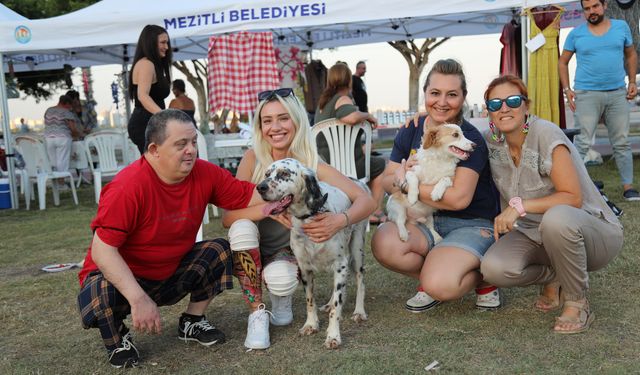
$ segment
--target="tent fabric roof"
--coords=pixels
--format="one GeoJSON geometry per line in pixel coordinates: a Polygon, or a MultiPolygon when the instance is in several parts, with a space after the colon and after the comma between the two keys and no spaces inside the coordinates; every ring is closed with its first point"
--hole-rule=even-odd
{"type": "Polygon", "coordinates": [[[38,20],[0,19],[0,51],[13,59],[15,71],[34,69],[34,62],[25,67],[25,56],[33,56],[38,69],[58,67],[65,63],[76,66],[127,62],[133,54],[140,31],[147,24],[157,24],[166,27],[176,50],[173,57],[177,60],[196,59],[206,57],[209,36],[238,31],[273,31],[275,46],[293,45],[313,49],[417,38],[500,33],[503,25],[519,14],[521,8],[552,3],[569,3],[569,1],[527,0],[454,0],[425,3],[421,0],[405,0],[401,6],[393,6],[386,0],[317,0],[251,0],[240,2],[233,0],[191,0],[187,2],[178,2],[171,0],[103,0],[93,5],[62,16],[38,20]]]}

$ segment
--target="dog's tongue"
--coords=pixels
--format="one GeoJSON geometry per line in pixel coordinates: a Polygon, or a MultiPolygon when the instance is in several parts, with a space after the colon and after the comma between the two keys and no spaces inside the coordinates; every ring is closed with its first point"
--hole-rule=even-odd
{"type": "Polygon", "coordinates": [[[289,195],[283,198],[279,201],[275,202],[269,202],[263,209],[263,214],[266,216],[277,214],[283,211],[291,203],[292,199],[293,198],[289,195]]]}

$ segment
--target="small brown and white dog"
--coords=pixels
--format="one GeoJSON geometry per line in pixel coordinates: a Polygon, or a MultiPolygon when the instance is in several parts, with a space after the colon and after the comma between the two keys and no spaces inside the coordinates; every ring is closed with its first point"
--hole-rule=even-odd
{"type": "Polygon", "coordinates": [[[419,190],[419,184],[435,185],[431,193],[431,200],[436,201],[441,199],[448,187],[452,186],[456,167],[459,161],[468,159],[476,145],[464,136],[460,126],[453,124],[444,124],[436,127],[425,127],[425,132],[422,139],[422,148],[417,151],[416,156],[418,164],[413,166],[412,170],[406,171],[407,195],[397,190],[389,199],[386,206],[390,220],[396,223],[400,239],[404,241],[408,241],[408,232],[406,226],[407,221],[414,224],[418,222],[425,223],[431,232],[436,243],[443,238],[435,231],[433,219],[434,208],[418,200],[419,190]]]}

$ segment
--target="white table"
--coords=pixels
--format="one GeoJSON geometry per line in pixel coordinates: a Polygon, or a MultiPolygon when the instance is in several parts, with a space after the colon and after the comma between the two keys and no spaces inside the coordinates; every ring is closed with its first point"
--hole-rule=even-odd
{"type": "Polygon", "coordinates": [[[220,166],[229,169],[233,169],[237,168],[237,159],[242,158],[246,149],[250,148],[252,144],[252,139],[248,138],[240,138],[238,134],[217,134],[214,136],[213,147],[209,147],[208,152],[209,160],[220,166]]]}

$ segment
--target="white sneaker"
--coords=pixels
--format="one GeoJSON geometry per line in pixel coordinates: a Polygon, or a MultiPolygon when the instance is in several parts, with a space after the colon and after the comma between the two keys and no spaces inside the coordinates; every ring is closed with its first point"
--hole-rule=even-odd
{"type": "Polygon", "coordinates": [[[269,314],[264,304],[260,304],[257,310],[249,315],[248,320],[247,335],[244,344],[244,346],[250,349],[265,349],[270,346],[269,325],[269,314]]]}
{"type": "Polygon", "coordinates": [[[500,289],[493,287],[486,288],[476,289],[477,298],[476,303],[476,308],[483,310],[491,310],[500,308],[502,306],[500,289]]]}
{"type": "Polygon", "coordinates": [[[442,302],[432,298],[432,297],[420,289],[419,289],[417,293],[411,298],[406,302],[405,307],[408,310],[415,313],[423,312],[428,310],[440,304],[442,302]]]}
{"type": "Polygon", "coordinates": [[[269,293],[271,302],[272,312],[270,319],[271,324],[278,326],[282,326],[289,325],[293,321],[292,304],[292,295],[282,297],[273,295],[272,293],[269,293]]]}

